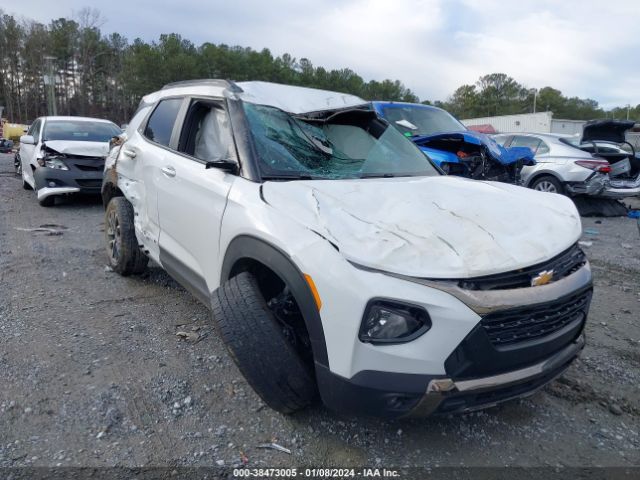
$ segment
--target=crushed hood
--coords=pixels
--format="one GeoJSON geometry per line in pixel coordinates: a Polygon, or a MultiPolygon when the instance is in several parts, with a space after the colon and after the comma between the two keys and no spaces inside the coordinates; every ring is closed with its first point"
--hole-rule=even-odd
{"type": "Polygon", "coordinates": [[[109,150],[109,144],[105,142],[69,141],[65,140],[52,140],[44,142],[43,150],[49,149],[61,154],[70,155],[74,155],[92,157],[107,157],[109,150]]]}
{"type": "Polygon", "coordinates": [[[431,278],[467,278],[505,272],[536,264],[555,256],[575,243],[581,235],[581,222],[575,207],[569,198],[496,182],[483,182],[446,176],[416,178],[266,182],[263,186],[263,197],[268,204],[334,243],[347,260],[371,268],[408,276],[431,278]]]}
{"type": "Polygon", "coordinates": [[[465,131],[449,132],[442,132],[431,135],[424,135],[411,137],[412,141],[424,150],[430,148],[431,144],[444,140],[452,139],[462,141],[472,145],[485,146],[493,159],[504,165],[508,165],[516,162],[522,160],[524,165],[534,165],[535,163],[533,152],[528,147],[514,147],[506,148],[499,144],[492,138],[482,133],[469,130],[465,131]]]}
{"type": "Polygon", "coordinates": [[[606,141],[618,143],[622,143],[626,141],[625,137],[625,133],[635,126],[635,121],[623,120],[594,120],[586,123],[583,129],[582,142],[593,141],[606,141]]]}

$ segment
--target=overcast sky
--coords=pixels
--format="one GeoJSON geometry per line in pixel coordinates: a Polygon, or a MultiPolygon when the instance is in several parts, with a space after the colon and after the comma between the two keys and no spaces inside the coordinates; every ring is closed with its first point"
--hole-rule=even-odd
{"type": "MultiPolygon", "coordinates": [[[[605,107],[640,103],[640,0],[511,0],[318,0],[309,3],[298,0],[216,0],[140,1],[111,0],[91,4],[102,12],[105,22],[102,27],[103,32],[119,31],[132,41],[136,36],[151,42],[163,33],[179,33],[198,45],[206,41],[270,49],[275,56],[287,52],[297,58],[308,57],[314,65],[329,68],[350,67],[367,80],[388,78],[400,80],[423,99],[444,99],[462,84],[475,82],[482,74],[503,71],[528,87],[554,86],[568,96],[591,97],[605,107]]],[[[48,23],[51,19],[71,15],[87,5],[87,0],[18,0],[4,7],[6,12],[48,23]]]]}

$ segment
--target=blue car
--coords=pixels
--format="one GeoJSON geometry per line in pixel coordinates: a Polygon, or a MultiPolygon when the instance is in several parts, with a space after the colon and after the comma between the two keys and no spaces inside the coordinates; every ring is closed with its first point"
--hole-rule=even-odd
{"type": "Polygon", "coordinates": [[[376,113],[398,129],[409,138],[437,165],[446,173],[475,179],[499,181],[520,184],[520,171],[524,165],[534,165],[533,153],[529,148],[523,147],[504,148],[487,135],[469,130],[459,121],[443,109],[421,104],[374,101],[372,106],[376,113]]]}

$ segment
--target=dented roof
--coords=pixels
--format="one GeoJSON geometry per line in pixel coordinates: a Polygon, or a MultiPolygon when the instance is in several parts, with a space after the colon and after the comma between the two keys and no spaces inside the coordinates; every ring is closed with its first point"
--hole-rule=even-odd
{"type": "Polygon", "coordinates": [[[301,114],[329,110],[333,110],[361,106],[366,106],[367,102],[361,98],[353,95],[325,90],[260,81],[235,82],[223,80],[206,79],[172,83],[164,86],[161,90],[151,93],[143,98],[143,103],[151,104],[162,98],[180,95],[197,95],[234,98],[250,103],[275,107],[292,114],[301,114]]]}
{"type": "Polygon", "coordinates": [[[258,81],[236,83],[243,90],[236,95],[244,101],[256,104],[272,106],[293,114],[300,114],[328,110],[332,110],[367,105],[366,101],[354,95],[310,88],[258,81]]]}

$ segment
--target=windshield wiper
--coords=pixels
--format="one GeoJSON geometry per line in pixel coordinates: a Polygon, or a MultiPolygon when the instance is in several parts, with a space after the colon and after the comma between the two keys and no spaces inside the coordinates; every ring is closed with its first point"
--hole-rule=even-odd
{"type": "Polygon", "coordinates": [[[360,176],[360,178],[393,178],[397,175],[390,173],[365,173],[360,176]]]}
{"type": "Polygon", "coordinates": [[[307,174],[270,174],[268,175],[261,175],[262,180],[314,180],[320,177],[313,177],[307,174]]]}

